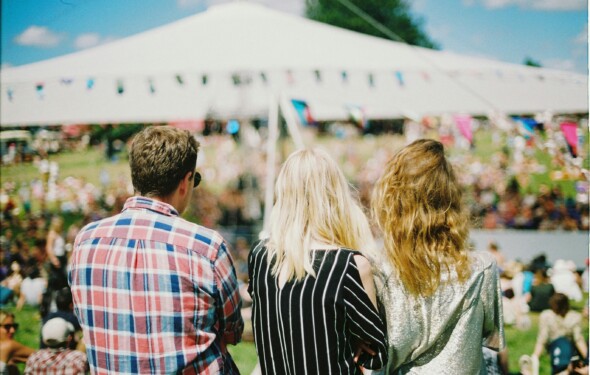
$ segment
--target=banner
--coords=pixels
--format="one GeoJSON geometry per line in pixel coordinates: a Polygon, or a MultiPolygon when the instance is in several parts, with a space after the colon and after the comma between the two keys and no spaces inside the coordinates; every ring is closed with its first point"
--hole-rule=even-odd
{"type": "Polygon", "coordinates": [[[469,142],[471,144],[473,143],[472,124],[473,121],[471,115],[454,115],[454,120],[460,132],[469,142]]]}
{"type": "Polygon", "coordinates": [[[296,112],[298,116],[300,123],[305,126],[314,125],[315,121],[312,115],[309,107],[305,101],[301,100],[292,99],[291,101],[296,112]]]}
{"type": "Polygon", "coordinates": [[[367,129],[369,121],[368,120],[364,108],[360,106],[356,105],[345,105],[349,115],[349,119],[357,125],[361,129],[367,129]]]}
{"type": "Polygon", "coordinates": [[[577,157],[578,153],[577,145],[578,141],[577,132],[577,123],[571,122],[564,122],[560,124],[561,130],[567,143],[569,151],[573,157],[577,157]]]}

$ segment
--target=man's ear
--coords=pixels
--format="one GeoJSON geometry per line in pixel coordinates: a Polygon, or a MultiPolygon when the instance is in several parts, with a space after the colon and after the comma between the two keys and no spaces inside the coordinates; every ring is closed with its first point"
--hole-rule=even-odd
{"type": "Polygon", "coordinates": [[[183,194],[187,191],[191,189],[193,184],[192,176],[194,172],[190,171],[189,172],[188,171],[182,180],[181,180],[179,188],[183,194]]]}

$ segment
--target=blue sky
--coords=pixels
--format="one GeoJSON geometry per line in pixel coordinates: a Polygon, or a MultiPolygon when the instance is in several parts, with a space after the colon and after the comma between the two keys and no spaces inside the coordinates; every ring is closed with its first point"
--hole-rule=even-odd
{"type": "MultiPolygon", "coordinates": [[[[588,0],[408,0],[414,15],[422,18],[425,31],[440,45],[443,50],[520,64],[527,56],[539,62],[545,67],[588,74],[588,0]]],[[[118,39],[204,11],[209,6],[229,2],[229,0],[7,0],[2,0],[1,27],[1,66],[17,66],[73,52],[118,39]]],[[[295,14],[303,14],[305,0],[250,0],[275,9],[295,14]]]]}

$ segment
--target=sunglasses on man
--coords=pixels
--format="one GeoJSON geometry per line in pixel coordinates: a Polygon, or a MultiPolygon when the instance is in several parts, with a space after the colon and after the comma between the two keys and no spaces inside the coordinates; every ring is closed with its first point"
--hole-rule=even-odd
{"type": "Polygon", "coordinates": [[[200,173],[196,171],[195,170],[194,175],[193,188],[196,188],[200,183],[202,178],[200,173]]]}
{"type": "Polygon", "coordinates": [[[11,329],[18,330],[19,324],[17,323],[14,323],[10,324],[1,324],[0,327],[4,328],[6,331],[10,331],[11,329]]]}

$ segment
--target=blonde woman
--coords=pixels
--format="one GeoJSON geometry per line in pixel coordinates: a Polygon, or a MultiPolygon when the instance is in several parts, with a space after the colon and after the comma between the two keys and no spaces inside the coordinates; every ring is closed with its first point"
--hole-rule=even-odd
{"type": "Polygon", "coordinates": [[[381,297],[386,310],[388,331],[389,357],[387,374],[475,374],[486,373],[482,354],[482,344],[497,351],[504,347],[504,337],[500,286],[497,267],[490,254],[468,252],[468,216],[462,204],[461,191],[451,165],[445,157],[443,146],[439,141],[420,139],[401,149],[387,164],[383,174],[376,184],[372,199],[372,209],[383,236],[384,253],[380,265],[384,286],[381,297]]]}
{"type": "Polygon", "coordinates": [[[357,201],[353,198],[348,184],[342,172],[328,154],[315,148],[294,152],[284,164],[279,174],[275,188],[276,200],[271,213],[270,237],[256,245],[249,255],[248,264],[250,281],[248,290],[253,300],[252,321],[257,352],[262,374],[361,374],[361,367],[377,369],[386,363],[385,324],[376,307],[375,289],[368,260],[358,250],[369,249],[374,245],[367,219],[357,201]]]}

